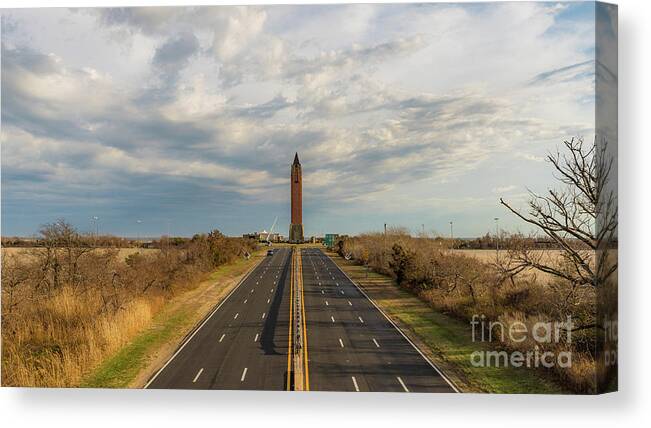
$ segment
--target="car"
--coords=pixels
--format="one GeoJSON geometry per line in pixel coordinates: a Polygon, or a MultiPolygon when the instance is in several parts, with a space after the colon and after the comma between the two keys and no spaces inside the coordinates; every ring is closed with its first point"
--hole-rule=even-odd
{"type": "Polygon", "coordinates": [[[268,250],[267,251],[267,256],[272,256],[274,254],[274,250],[272,249],[268,250]]]}

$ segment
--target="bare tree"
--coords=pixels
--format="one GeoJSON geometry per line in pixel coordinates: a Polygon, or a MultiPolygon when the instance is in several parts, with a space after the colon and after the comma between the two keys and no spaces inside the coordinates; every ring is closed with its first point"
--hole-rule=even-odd
{"type": "Polygon", "coordinates": [[[86,246],[83,238],[71,224],[62,219],[58,219],[57,221],[43,225],[40,231],[41,237],[40,241],[42,246],[31,251],[34,259],[39,260],[41,275],[39,283],[44,285],[48,293],[57,289],[65,283],[76,289],[81,281],[79,274],[79,262],[81,257],[93,249],[86,246]]]}
{"type": "Polygon", "coordinates": [[[560,247],[562,256],[560,261],[545,257],[526,244],[510,251],[510,257],[502,265],[503,273],[510,277],[526,269],[534,269],[568,281],[572,285],[571,289],[582,286],[601,287],[617,269],[617,259],[608,256],[608,249],[613,247],[617,231],[617,213],[616,194],[608,185],[614,159],[606,152],[607,142],[586,145],[581,137],[562,142],[566,151],[549,154],[546,158],[554,168],[555,178],[564,185],[561,190],[551,189],[543,196],[530,191],[531,197],[528,203],[528,213],[522,213],[500,198],[500,203],[522,220],[537,227],[560,247]]]}

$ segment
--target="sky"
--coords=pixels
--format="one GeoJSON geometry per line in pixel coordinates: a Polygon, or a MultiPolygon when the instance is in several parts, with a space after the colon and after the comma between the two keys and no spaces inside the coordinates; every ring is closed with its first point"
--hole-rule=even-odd
{"type": "Polygon", "coordinates": [[[217,228],[230,236],[269,228],[278,216],[276,230],[287,236],[290,212],[289,174],[295,151],[303,166],[303,214],[305,234],[378,232],[385,224],[447,235],[452,220],[455,236],[472,237],[495,230],[495,216],[506,231],[530,231],[498,203],[500,197],[524,208],[528,190],[541,191],[556,185],[545,155],[573,136],[595,138],[595,8],[593,3],[505,3],[479,4],[405,4],[383,5],[165,7],[2,10],[1,235],[33,235],[43,224],[63,217],[83,231],[94,229],[94,215],[100,232],[126,236],[191,235],[217,228]]]}

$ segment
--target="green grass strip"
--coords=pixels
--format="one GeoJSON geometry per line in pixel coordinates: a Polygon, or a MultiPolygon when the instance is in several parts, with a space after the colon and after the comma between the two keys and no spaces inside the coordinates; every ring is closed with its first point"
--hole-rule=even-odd
{"type": "Polygon", "coordinates": [[[102,388],[125,388],[138,374],[146,365],[151,352],[164,344],[180,331],[190,327],[190,315],[185,311],[179,311],[172,314],[162,314],[155,318],[153,326],[138,335],[128,344],[98,367],[95,371],[82,382],[81,387],[102,388]]]}

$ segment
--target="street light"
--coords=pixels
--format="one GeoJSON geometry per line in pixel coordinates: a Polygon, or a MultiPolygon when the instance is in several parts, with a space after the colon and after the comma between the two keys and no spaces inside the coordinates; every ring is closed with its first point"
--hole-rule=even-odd
{"type": "Polygon", "coordinates": [[[98,235],[98,223],[99,217],[97,216],[93,216],[92,218],[95,224],[95,244],[97,244],[98,235]]]}
{"type": "Polygon", "coordinates": [[[451,221],[449,222],[450,226],[450,237],[452,244],[451,244],[454,249],[454,243],[453,226],[453,221],[451,221]]]}

